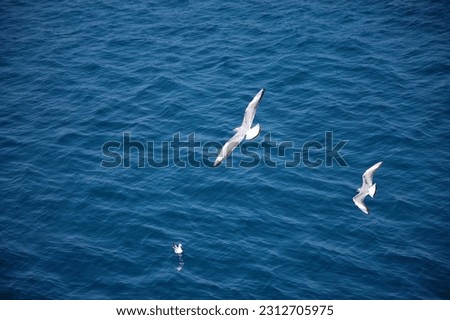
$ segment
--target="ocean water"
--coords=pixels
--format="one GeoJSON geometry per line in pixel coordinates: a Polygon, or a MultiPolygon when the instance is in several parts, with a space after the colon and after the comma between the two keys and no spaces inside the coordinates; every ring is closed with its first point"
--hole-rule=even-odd
{"type": "Polygon", "coordinates": [[[0,184],[0,298],[7,299],[450,299],[449,147],[450,133],[450,8],[449,1],[242,1],[53,1],[5,0],[0,3],[0,184]],[[226,143],[240,123],[246,106],[262,86],[267,90],[254,120],[263,127],[260,137],[237,148],[227,162],[216,168],[210,167],[216,150],[202,147],[226,143]],[[351,202],[365,169],[381,160],[384,165],[376,172],[377,196],[366,201],[372,213],[365,215],[351,202]],[[158,147],[178,136],[184,142],[193,134],[200,147],[181,151],[179,157],[167,155],[168,165],[159,167],[147,164],[148,158],[164,159],[162,148],[143,153],[136,145],[152,142],[158,147]],[[344,145],[337,153],[346,163],[327,162],[326,144],[336,146],[341,140],[344,145]],[[172,252],[172,243],[181,242],[185,249],[181,259],[172,252]],[[278,146],[284,142],[288,148],[273,149],[269,160],[267,136],[278,146]],[[123,138],[129,136],[134,147],[126,152],[123,138]],[[244,156],[244,146],[250,146],[253,157],[244,156]],[[301,155],[303,160],[292,165],[293,154],[301,155]],[[115,148],[104,149],[108,141],[120,144],[115,148]],[[108,167],[113,162],[119,158],[120,166],[108,167]],[[305,153],[304,146],[316,146],[305,153]],[[248,159],[260,159],[249,166],[248,159]],[[334,140],[325,139],[328,131],[334,140]]]}

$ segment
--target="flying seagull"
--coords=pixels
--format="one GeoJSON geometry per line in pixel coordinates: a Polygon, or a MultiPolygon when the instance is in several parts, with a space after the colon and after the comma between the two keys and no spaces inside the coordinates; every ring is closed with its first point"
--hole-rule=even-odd
{"type": "Polygon", "coordinates": [[[357,189],[358,194],[353,197],[353,201],[358,208],[362,210],[365,214],[369,214],[368,207],[365,205],[364,200],[367,195],[369,195],[373,198],[376,192],[376,184],[373,183],[373,175],[376,170],[382,165],[382,161],[377,163],[365,171],[362,177],[362,187],[357,189]]]}
{"type": "Polygon", "coordinates": [[[176,245],[178,244],[173,244],[173,247],[174,253],[179,255],[183,253],[182,244],[180,243],[181,244],[176,245]]]}
{"type": "Polygon", "coordinates": [[[251,128],[256,112],[256,110],[264,94],[265,90],[263,87],[255,96],[246,108],[244,117],[241,126],[234,129],[236,133],[223,147],[215,161],[213,165],[215,167],[219,165],[224,159],[226,159],[245,137],[247,141],[255,138],[260,134],[261,128],[259,124],[258,124],[251,128]]]}

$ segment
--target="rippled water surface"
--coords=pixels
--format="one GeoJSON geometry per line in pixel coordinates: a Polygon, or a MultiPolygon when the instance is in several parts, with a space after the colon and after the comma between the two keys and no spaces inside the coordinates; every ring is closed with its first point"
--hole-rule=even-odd
{"type": "MultiPolygon", "coordinates": [[[[449,299],[450,249],[449,197],[450,81],[450,8],[447,1],[344,1],[338,5],[333,1],[50,1],[8,0],[0,2],[0,144],[1,148],[0,297],[4,299],[449,299]],[[213,169],[201,148],[181,152],[180,161],[198,159],[199,166],[181,168],[172,156],[167,167],[138,166],[138,148],[131,148],[130,167],[103,168],[100,163],[113,160],[101,151],[107,141],[120,141],[128,133],[133,141],[161,143],[172,140],[177,133],[183,142],[192,134],[202,147],[208,142],[224,144],[241,121],[246,105],[262,86],[267,89],[255,119],[264,130],[250,145],[253,156],[265,160],[268,135],[273,143],[292,142],[292,149],[272,152],[271,161],[260,161],[256,166],[238,167],[246,158],[237,147],[228,163],[213,169]],[[333,132],[333,147],[340,141],[348,141],[339,153],[349,166],[340,166],[337,161],[312,168],[303,162],[285,166],[306,143],[316,141],[308,159],[325,160],[325,132],[333,132]],[[366,200],[372,214],[366,216],[351,202],[365,169],[380,160],[384,163],[374,176],[379,190],[375,198],[366,200]],[[184,243],[183,267],[171,247],[174,242],[184,243]]],[[[161,147],[149,154],[160,160],[161,147]]],[[[122,156],[123,145],[115,149],[122,156]]]]}

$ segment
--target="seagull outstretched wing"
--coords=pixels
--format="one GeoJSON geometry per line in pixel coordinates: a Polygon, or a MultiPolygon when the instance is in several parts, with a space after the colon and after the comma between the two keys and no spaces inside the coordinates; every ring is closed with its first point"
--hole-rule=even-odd
{"type": "Polygon", "coordinates": [[[240,133],[242,132],[237,132],[223,147],[220,152],[213,165],[214,167],[218,165],[231,154],[231,153],[239,144],[244,138],[245,134],[240,133]]]}
{"type": "Polygon", "coordinates": [[[361,193],[360,191],[360,193],[353,197],[353,201],[358,208],[362,210],[365,214],[369,214],[369,210],[367,206],[365,205],[364,200],[367,195],[367,193],[361,193]]]}
{"type": "Polygon", "coordinates": [[[245,130],[249,130],[253,122],[254,118],[255,117],[257,108],[264,94],[265,90],[263,87],[255,96],[252,100],[248,105],[245,111],[244,117],[242,122],[241,127],[247,129],[245,130]]]}
{"type": "Polygon", "coordinates": [[[361,189],[363,189],[365,186],[368,190],[369,187],[373,185],[373,175],[376,170],[381,166],[382,162],[383,161],[380,161],[365,171],[362,177],[362,179],[363,185],[361,189]]]}

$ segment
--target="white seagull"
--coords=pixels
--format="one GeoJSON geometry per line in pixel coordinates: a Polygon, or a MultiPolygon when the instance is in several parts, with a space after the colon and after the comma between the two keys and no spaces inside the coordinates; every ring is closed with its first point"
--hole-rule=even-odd
{"type": "Polygon", "coordinates": [[[174,253],[179,255],[183,253],[182,244],[180,243],[181,244],[176,245],[178,244],[173,244],[173,247],[174,253]]]}
{"type": "Polygon", "coordinates": [[[365,205],[364,200],[367,195],[369,195],[373,198],[376,192],[376,184],[373,183],[373,175],[376,170],[382,165],[382,161],[377,163],[365,171],[362,177],[362,187],[357,189],[358,194],[353,197],[353,201],[358,208],[362,210],[365,214],[369,214],[368,207],[365,205]]]}
{"type": "Polygon", "coordinates": [[[265,90],[266,89],[262,88],[248,105],[245,111],[245,114],[241,126],[234,129],[236,133],[223,147],[215,161],[213,165],[215,167],[219,165],[224,159],[226,159],[245,137],[247,141],[255,138],[260,134],[261,128],[259,124],[258,124],[251,128],[256,112],[256,110],[264,94],[265,90]]]}

